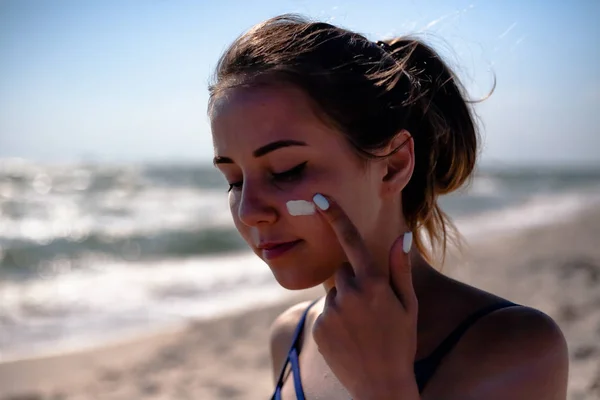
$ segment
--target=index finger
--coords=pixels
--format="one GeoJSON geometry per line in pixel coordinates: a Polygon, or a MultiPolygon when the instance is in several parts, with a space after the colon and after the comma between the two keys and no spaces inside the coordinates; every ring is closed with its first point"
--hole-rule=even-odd
{"type": "Polygon", "coordinates": [[[336,201],[321,194],[317,194],[313,197],[313,201],[333,230],[357,277],[378,276],[383,274],[382,270],[377,268],[363,239],[356,227],[336,201]]]}

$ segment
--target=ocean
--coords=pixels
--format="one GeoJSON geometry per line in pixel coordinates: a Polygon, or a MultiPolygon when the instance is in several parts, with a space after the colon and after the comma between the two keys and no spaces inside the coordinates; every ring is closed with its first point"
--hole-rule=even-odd
{"type": "MultiPolygon", "coordinates": [[[[141,165],[71,164],[51,165],[11,159],[0,161],[0,361],[36,356],[90,346],[181,325],[193,319],[206,318],[275,301],[290,294],[274,281],[267,266],[251,253],[234,228],[228,208],[226,182],[211,165],[141,165]]],[[[600,168],[498,168],[481,168],[467,188],[441,199],[442,208],[453,217],[465,238],[475,240],[495,232],[551,223],[600,202],[600,168]]]]}

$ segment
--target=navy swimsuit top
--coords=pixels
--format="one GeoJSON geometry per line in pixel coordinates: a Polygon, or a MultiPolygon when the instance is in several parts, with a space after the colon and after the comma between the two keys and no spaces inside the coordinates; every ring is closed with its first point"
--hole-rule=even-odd
{"type": "MultiPolygon", "coordinates": [[[[467,330],[481,318],[497,310],[518,305],[508,301],[503,301],[484,308],[471,315],[462,322],[455,330],[451,332],[429,356],[414,363],[414,371],[420,394],[433,375],[445,355],[449,353],[467,330]]],[[[307,307],[297,325],[294,335],[292,344],[285,363],[282,369],[273,395],[270,400],[281,400],[281,391],[283,386],[288,365],[291,365],[291,368],[297,400],[305,400],[300,374],[299,361],[299,351],[298,347],[300,338],[308,312],[313,305],[320,299],[316,299],[307,307]]]]}

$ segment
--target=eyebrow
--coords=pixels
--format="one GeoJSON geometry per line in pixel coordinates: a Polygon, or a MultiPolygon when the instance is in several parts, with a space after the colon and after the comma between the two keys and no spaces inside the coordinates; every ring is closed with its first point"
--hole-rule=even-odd
{"type": "MultiPolygon", "coordinates": [[[[294,140],[278,140],[280,141],[275,141],[258,148],[253,153],[253,157],[257,158],[261,157],[269,153],[282,148],[294,146],[308,146],[305,142],[294,140]]],[[[222,164],[229,164],[234,163],[233,159],[228,157],[220,156],[216,156],[213,160],[213,165],[222,164]]]]}

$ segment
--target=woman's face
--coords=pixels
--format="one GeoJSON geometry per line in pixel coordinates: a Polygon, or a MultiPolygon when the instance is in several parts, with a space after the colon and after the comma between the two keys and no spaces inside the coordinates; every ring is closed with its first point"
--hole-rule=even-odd
{"type": "Polygon", "coordinates": [[[249,89],[231,89],[217,99],[211,112],[211,122],[216,166],[223,174],[231,186],[229,197],[230,208],[236,228],[256,254],[267,263],[279,283],[287,289],[302,289],[318,285],[330,278],[346,258],[332,230],[320,214],[291,216],[285,204],[292,200],[312,200],[313,194],[320,193],[330,196],[340,204],[366,240],[374,238],[381,208],[381,183],[384,169],[371,161],[366,168],[342,135],[322,122],[313,112],[308,98],[302,91],[290,85],[249,89]],[[287,243],[269,250],[268,248],[278,243],[287,243]]]}

